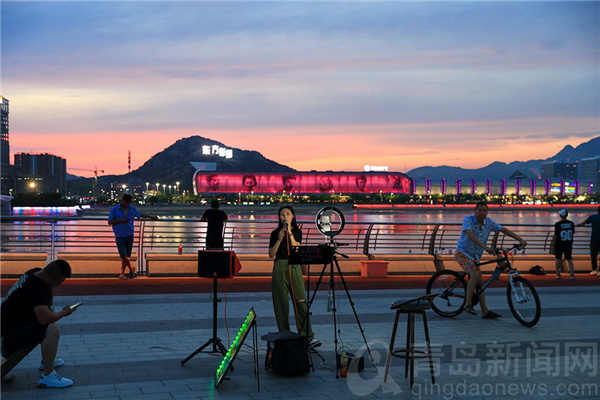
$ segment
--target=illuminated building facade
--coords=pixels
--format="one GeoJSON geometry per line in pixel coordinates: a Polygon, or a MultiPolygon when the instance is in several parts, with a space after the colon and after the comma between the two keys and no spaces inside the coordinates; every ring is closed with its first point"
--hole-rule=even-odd
{"type": "Polygon", "coordinates": [[[595,157],[582,159],[580,162],[581,174],[581,184],[585,186],[584,192],[596,193],[600,193],[600,155],[595,157]]]}
{"type": "Polygon", "coordinates": [[[196,171],[193,180],[195,194],[228,193],[236,193],[273,194],[282,193],[298,195],[342,193],[346,194],[357,193],[381,193],[408,194],[412,193],[412,181],[406,174],[389,172],[304,172],[282,173],[260,172],[256,173],[232,172],[196,171]]]}
{"type": "Polygon", "coordinates": [[[547,162],[542,164],[542,178],[544,179],[561,178],[567,180],[574,180],[578,178],[578,166],[577,162],[547,162]]]}
{"type": "Polygon", "coordinates": [[[1,101],[0,108],[0,125],[1,147],[1,156],[2,170],[9,165],[10,159],[9,131],[9,101],[3,97],[0,96],[1,101]]]}
{"type": "Polygon", "coordinates": [[[42,154],[18,153],[14,155],[14,169],[16,173],[17,185],[17,191],[25,191],[34,189],[40,192],[53,192],[66,193],[66,160],[60,157],[46,153],[42,154]]]}
{"type": "Polygon", "coordinates": [[[9,100],[1,96],[0,97],[1,102],[0,105],[0,125],[1,147],[0,159],[1,163],[0,170],[1,168],[1,194],[7,195],[11,194],[14,184],[10,163],[9,127],[9,100]]]}

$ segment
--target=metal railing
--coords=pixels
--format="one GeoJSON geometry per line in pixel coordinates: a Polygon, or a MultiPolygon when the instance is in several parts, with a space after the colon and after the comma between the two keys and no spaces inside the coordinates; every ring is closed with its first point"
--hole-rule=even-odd
{"type": "MultiPolygon", "coordinates": [[[[52,261],[62,252],[95,253],[117,253],[112,230],[105,218],[95,217],[20,217],[10,216],[1,218],[1,252],[46,252],[52,261]]],[[[440,224],[347,222],[344,231],[335,238],[336,243],[348,244],[339,250],[347,254],[379,255],[426,254],[450,254],[455,247],[460,235],[461,223],[440,224]]],[[[204,248],[206,233],[206,223],[196,219],[161,219],[157,221],[147,220],[135,221],[135,233],[134,250],[138,255],[138,269],[145,272],[145,253],[176,253],[181,243],[185,253],[191,253],[204,248]]],[[[227,222],[224,229],[225,246],[241,254],[267,254],[270,234],[277,225],[277,220],[237,220],[227,222]]],[[[524,225],[504,225],[528,240],[527,254],[551,254],[554,227],[549,225],[524,225]]],[[[324,243],[328,240],[316,228],[313,221],[299,220],[299,225],[303,232],[303,244],[312,245],[324,243]]],[[[580,228],[574,242],[574,254],[587,254],[589,242],[589,228],[580,228]]],[[[512,238],[499,234],[490,238],[492,246],[503,247],[508,246],[514,242],[512,238]]]]}

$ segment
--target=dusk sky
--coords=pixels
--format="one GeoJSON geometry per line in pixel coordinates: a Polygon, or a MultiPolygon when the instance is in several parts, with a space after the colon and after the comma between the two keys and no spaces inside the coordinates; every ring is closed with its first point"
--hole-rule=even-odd
{"type": "Polygon", "coordinates": [[[390,170],[404,172],[417,167],[448,165],[477,169],[495,161],[511,162],[551,157],[568,144],[576,146],[600,135],[600,2],[588,2],[313,2],[93,1],[1,1],[2,95],[10,100],[10,133],[11,155],[18,152],[46,152],[66,158],[69,172],[89,177],[93,173],[71,168],[102,169],[107,174],[127,173],[127,151],[132,151],[132,170],[181,138],[198,135],[222,142],[225,146],[260,152],[268,158],[301,171],[316,170],[360,171],[365,164],[388,166],[390,170]]]}

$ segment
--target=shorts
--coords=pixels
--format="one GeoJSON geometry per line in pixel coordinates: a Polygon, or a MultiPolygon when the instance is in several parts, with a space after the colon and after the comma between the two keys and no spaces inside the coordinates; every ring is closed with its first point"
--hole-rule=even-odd
{"type": "Polygon", "coordinates": [[[28,347],[29,345],[41,343],[45,338],[48,325],[41,325],[38,321],[32,322],[16,327],[5,335],[2,340],[2,356],[6,358],[9,357],[18,350],[28,347]]]}
{"type": "Polygon", "coordinates": [[[572,258],[572,245],[556,245],[555,248],[555,259],[560,260],[564,254],[565,261],[566,260],[571,260],[572,258]]]}
{"type": "Polygon", "coordinates": [[[116,237],[116,242],[118,251],[121,258],[127,258],[131,257],[133,245],[134,237],[132,236],[127,236],[123,237],[116,237]]]}
{"type": "Polygon", "coordinates": [[[455,258],[462,268],[468,273],[470,273],[475,270],[480,270],[479,266],[476,264],[475,260],[472,259],[468,257],[464,254],[458,251],[456,251],[455,256],[455,258]]]}

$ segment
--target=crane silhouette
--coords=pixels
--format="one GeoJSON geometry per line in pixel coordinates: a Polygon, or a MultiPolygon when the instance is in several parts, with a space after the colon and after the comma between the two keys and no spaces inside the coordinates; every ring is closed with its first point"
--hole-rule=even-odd
{"type": "Polygon", "coordinates": [[[98,173],[104,173],[104,170],[98,170],[97,165],[93,170],[89,169],[79,168],[70,168],[68,169],[93,172],[94,174],[94,179],[93,192],[94,196],[98,197],[99,193],[98,192],[98,173]]]}

